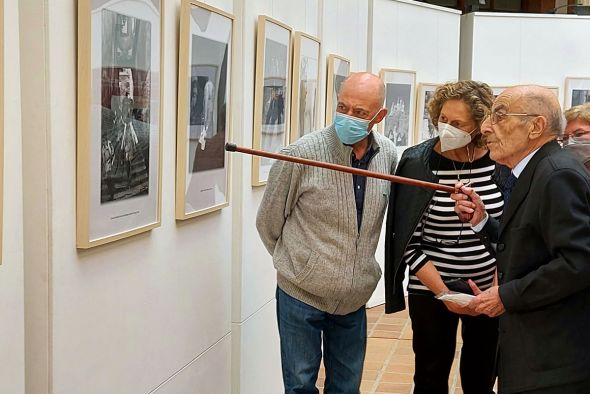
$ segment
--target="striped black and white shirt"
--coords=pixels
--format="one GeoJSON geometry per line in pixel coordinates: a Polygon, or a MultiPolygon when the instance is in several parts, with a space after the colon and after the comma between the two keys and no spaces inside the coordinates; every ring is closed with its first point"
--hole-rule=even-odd
{"type": "MultiPolygon", "coordinates": [[[[415,230],[403,256],[410,269],[408,292],[412,294],[432,294],[428,288],[422,284],[415,274],[425,264],[429,261],[433,263],[444,281],[455,278],[471,279],[483,290],[491,287],[496,267],[495,259],[489,252],[473,231],[469,223],[461,223],[454,210],[454,203],[448,192],[436,191],[415,230]]],[[[499,188],[491,179],[495,166],[488,154],[472,163],[455,162],[433,151],[430,160],[430,165],[440,184],[453,186],[459,180],[470,183],[482,200],[490,217],[499,218],[503,209],[503,199],[499,188]]]]}

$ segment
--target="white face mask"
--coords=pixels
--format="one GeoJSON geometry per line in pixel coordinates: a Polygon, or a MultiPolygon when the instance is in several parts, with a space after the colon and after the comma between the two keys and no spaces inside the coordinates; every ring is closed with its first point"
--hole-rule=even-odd
{"type": "Polygon", "coordinates": [[[452,150],[467,146],[471,141],[471,134],[475,129],[471,132],[466,132],[462,130],[450,125],[446,123],[439,123],[438,128],[441,144],[441,152],[452,150]]]}

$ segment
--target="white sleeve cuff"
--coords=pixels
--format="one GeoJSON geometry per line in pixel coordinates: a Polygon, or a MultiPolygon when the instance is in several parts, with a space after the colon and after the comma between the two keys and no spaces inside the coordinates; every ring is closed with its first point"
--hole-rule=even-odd
{"type": "Polygon", "coordinates": [[[477,224],[475,225],[471,225],[473,231],[478,233],[483,229],[489,218],[489,216],[487,212],[486,211],[484,219],[477,224]]]}

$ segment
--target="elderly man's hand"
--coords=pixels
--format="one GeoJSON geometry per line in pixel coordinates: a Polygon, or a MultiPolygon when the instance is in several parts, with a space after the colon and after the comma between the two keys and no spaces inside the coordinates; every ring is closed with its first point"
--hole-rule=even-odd
{"type": "Polygon", "coordinates": [[[485,314],[490,317],[497,317],[505,312],[505,308],[499,295],[499,286],[494,286],[483,292],[480,291],[474,283],[470,280],[470,284],[476,296],[470,303],[468,307],[478,313],[485,314]]]}
{"type": "Polygon", "coordinates": [[[454,313],[462,315],[477,316],[481,314],[477,312],[468,305],[462,306],[456,303],[448,301],[443,301],[448,310],[454,313]]]}
{"type": "Polygon", "coordinates": [[[475,192],[473,188],[466,186],[461,182],[459,182],[455,184],[456,193],[452,193],[451,197],[455,202],[455,207],[454,209],[459,218],[463,222],[468,222],[472,225],[476,225],[486,218],[485,206],[479,195],[475,192]]]}

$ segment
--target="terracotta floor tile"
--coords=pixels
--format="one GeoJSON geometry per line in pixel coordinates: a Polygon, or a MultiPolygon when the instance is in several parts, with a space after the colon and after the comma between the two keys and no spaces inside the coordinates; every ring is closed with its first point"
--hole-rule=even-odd
{"type": "Polygon", "coordinates": [[[366,380],[362,380],[361,383],[360,389],[364,391],[371,391],[375,383],[375,381],[366,380]]]}
{"type": "Polygon", "coordinates": [[[414,375],[414,364],[409,364],[389,363],[385,369],[386,372],[390,372],[403,373],[407,374],[414,375]]]}
{"type": "Polygon", "coordinates": [[[382,374],[381,378],[381,382],[388,383],[393,383],[412,384],[413,382],[413,374],[399,373],[387,372],[382,374]]]}
{"type": "Polygon", "coordinates": [[[414,355],[412,354],[410,355],[394,355],[391,360],[392,363],[399,364],[414,365],[414,355]]]}
{"type": "Polygon", "coordinates": [[[382,393],[397,394],[410,394],[412,388],[412,384],[390,383],[380,383],[377,388],[376,393],[382,393]]]}
{"type": "Polygon", "coordinates": [[[383,362],[370,361],[370,360],[365,359],[364,368],[363,370],[373,370],[377,371],[381,369],[383,366],[383,362]]]}
{"type": "Polygon", "coordinates": [[[398,346],[395,351],[394,354],[397,355],[413,355],[413,351],[411,347],[400,347],[398,346]]]}
{"type": "Polygon", "coordinates": [[[378,370],[366,370],[364,369],[363,371],[362,380],[367,380],[374,381],[377,379],[379,372],[378,370]]]}

